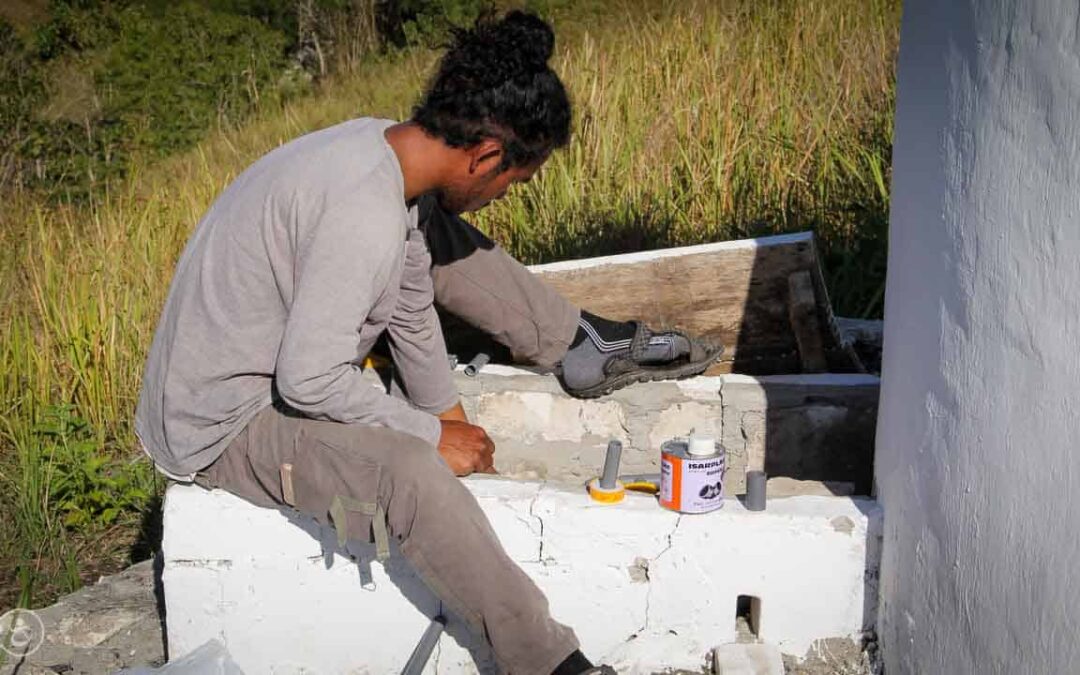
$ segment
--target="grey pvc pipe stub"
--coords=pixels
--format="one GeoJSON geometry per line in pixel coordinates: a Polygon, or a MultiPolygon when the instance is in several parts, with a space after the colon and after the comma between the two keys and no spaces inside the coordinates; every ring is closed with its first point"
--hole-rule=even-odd
{"type": "Polygon", "coordinates": [[[479,353],[465,366],[464,371],[467,376],[474,377],[479,373],[480,369],[489,363],[490,359],[490,355],[483,353],[479,353]]]}
{"type": "Polygon", "coordinates": [[[766,493],[767,477],[765,471],[747,471],[746,476],[746,494],[745,505],[748,511],[764,511],[766,507],[766,493]]]}
{"type": "Polygon", "coordinates": [[[613,440],[608,443],[602,474],[599,483],[599,487],[606,490],[615,489],[618,477],[618,472],[621,458],[622,444],[619,440],[613,440]]]}

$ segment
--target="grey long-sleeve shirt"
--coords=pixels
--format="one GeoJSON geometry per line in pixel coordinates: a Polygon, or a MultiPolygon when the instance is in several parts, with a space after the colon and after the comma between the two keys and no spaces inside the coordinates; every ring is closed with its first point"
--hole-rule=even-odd
{"type": "Polygon", "coordinates": [[[403,176],[396,156],[383,133],[394,121],[363,117],[303,136],[266,154],[233,181],[200,220],[178,262],[147,359],[135,420],[136,434],[160,471],[179,480],[191,480],[195,472],[212,463],[258,411],[271,403],[272,387],[288,405],[313,418],[356,424],[387,426],[437,444],[442,430],[436,414],[458,402],[433,298],[429,251],[417,226],[417,208],[405,205],[403,176]],[[385,394],[361,377],[360,363],[384,329],[412,404],[385,394]]]}

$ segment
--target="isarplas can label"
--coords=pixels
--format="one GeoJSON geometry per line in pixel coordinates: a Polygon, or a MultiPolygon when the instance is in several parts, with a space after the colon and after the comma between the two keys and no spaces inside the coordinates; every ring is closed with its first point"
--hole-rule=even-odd
{"type": "Polygon", "coordinates": [[[662,507],[685,513],[704,513],[723,507],[723,480],[726,467],[723,449],[719,447],[715,455],[701,456],[688,455],[685,442],[669,441],[662,446],[661,457],[661,482],[659,500],[662,507]]]}

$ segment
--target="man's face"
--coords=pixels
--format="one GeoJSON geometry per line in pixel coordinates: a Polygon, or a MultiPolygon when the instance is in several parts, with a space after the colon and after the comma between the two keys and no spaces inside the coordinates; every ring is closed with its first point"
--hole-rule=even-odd
{"type": "Polygon", "coordinates": [[[436,193],[438,202],[442,208],[456,214],[475,211],[504,196],[512,184],[528,182],[543,163],[543,159],[533,164],[522,167],[513,167],[500,171],[497,160],[486,172],[479,170],[473,173],[465,173],[459,178],[436,193]]]}

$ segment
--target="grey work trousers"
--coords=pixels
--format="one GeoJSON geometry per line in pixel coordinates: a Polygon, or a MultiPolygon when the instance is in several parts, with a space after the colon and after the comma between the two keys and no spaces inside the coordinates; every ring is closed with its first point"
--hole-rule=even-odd
{"type": "MultiPolygon", "coordinates": [[[[547,600],[531,579],[507,555],[473,495],[451,471],[434,448],[418,438],[386,428],[312,420],[278,402],[260,412],[212,464],[196,474],[195,482],[205,487],[220,487],[262,507],[291,507],[338,531],[339,539],[375,540],[377,550],[385,553],[388,537],[396,540],[403,556],[444,604],[487,640],[502,668],[513,675],[547,675],[580,644],[571,629],[550,617],[547,600]]],[[[492,335],[521,360],[548,367],[563,357],[576,331],[580,312],[467,222],[444,211],[429,200],[421,204],[420,221],[432,253],[435,300],[446,309],[492,335]]]]}

